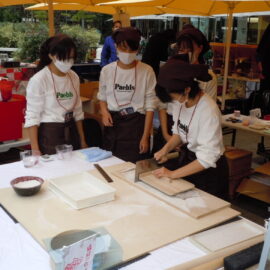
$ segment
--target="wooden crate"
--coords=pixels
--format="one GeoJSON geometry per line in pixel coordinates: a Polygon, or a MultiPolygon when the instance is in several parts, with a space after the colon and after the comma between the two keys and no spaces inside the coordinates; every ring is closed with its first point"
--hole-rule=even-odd
{"type": "Polygon", "coordinates": [[[233,147],[226,147],[225,156],[227,160],[229,168],[229,195],[232,199],[234,197],[236,189],[241,182],[243,178],[251,174],[251,170],[252,152],[246,150],[240,149],[233,147]]]}
{"type": "Polygon", "coordinates": [[[88,82],[80,84],[80,96],[85,97],[91,99],[96,99],[96,97],[99,87],[99,81],[92,81],[88,82]]]}

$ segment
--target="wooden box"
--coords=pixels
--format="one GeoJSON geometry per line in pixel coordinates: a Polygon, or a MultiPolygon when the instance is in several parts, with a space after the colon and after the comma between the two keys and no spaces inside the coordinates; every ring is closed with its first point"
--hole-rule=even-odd
{"type": "Polygon", "coordinates": [[[235,194],[235,191],[238,186],[241,182],[243,178],[248,176],[251,172],[252,152],[246,150],[240,149],[233,147],[226,147],[225,156],[227,160],[229,169],[229,194],[230,198],[233,198],[235,194]]]}
{"type": "Polygon", "coordinates": [[[229,168],[229,176],[235,176],[244,174],[250,171],[251,167],[252,157],[252,152],[246,150],[240,149],[233,147],[226,147],[225,156],[227,160],[229,168]]]}
{"type": "Polygon", "coordinates": [[[99,82],[97,81],[92,81],[88,82],[80,84],[80,96],[85,97],[91,99],[95,99],[99,88],[99,82]]]}

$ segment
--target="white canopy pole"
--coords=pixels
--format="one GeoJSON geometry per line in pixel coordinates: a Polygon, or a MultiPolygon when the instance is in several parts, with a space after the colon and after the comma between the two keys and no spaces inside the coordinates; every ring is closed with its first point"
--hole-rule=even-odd
{"type": "Polygon", "coordinates": [[[234,3],[228,2],[228,19],[226,35],[226,42],[225,58],[224,75],[223,80],[222,99],[221,110],[224,110],[225,106],[225,97],[227,88],[227,84],[228,72],[229,68],[230,48],[232,36],[233,17],[233,15],[234,3]]]}
{"type": "Polygon", "coordinates": [[[48,14],[49,30],[49,35],[50,37],[55,35],[54,20],[54,15],[53,4],[52,0],[47,0],[48,2],[48,14]]]}

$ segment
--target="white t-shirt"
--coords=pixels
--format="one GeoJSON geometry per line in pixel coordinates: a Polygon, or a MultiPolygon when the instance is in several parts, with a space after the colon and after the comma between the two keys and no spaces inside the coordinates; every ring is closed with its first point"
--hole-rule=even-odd
{"type": "Polygon", "coordinates": [[[111,63],[103,67],[101,71],[99,85],[99,91],[97,96],[99,100],[107,102],[109,111],[118,111],[124,108],[131,107],[136,111],[143,114],[147,111],[154,111],[157,101],[154,90],[156,85],[156,78],[152,68],[148,65],[139,61],[138,61],[135,68],[127,69],[123,69],[117,66],[117,62],[111,63]]]}
{"type": "MultiPolygon", "coordinates": [[[[212,77],[213,78],[209,81],[208,82],[198,81],[200,89],[201,89],[206,93],[215,101],[216,101],[217,95],[217,78],[215,74],[212,70],[208,70],[208,72],[212,77]]],[[[162,103],[159,99],[158,102],[157,109],[159,110],[163,109],[167,110],[167,113],[171,115],[173,114],[173,105],[174,101],[173,101],[169,103],[162,103]]]]}
{"type": "Polygon", "coordinates": [[[208,72],[211,76],[213,78],[209,81],[208,82],[198,81],[199,83],[199,87],[212,98],[213,98],[214,101],[216,101],[217,95],[217,78],[215,74],[212,70],[208,70],[208,72]]]}
{"type": "Polygon", "coordinates": [[[73,107],[77,96],[76,106],[73,110],[73,115],[76,121],[84,119],[84,115],[82,111],[82,104],[80,98],[80,84],[78,75],[74,71],[70,70],[65,77],[61,77],[53,74],[53,80],[51,72],[47,66],[46,66],[32,77],[29,82],[26,90],[27,98],[27,105],[25,119],[25,127],[30,127],[36,125],[40,125],[40,123],[53,122],[63,123],[65,121],[64,117],[67,111],[64,109],[71,110],[73,107]],[[56,97],[58,97],[59,104],[56,97]],[[59,103],[63,106],[62,108],[59,103]]]}
{"type": "Polygon", "coordinates": [[[224,152],[221,124],[221,114],[215,102],[206,94],[204,94],[198,103],[189,127],[189,125],[195,106],[187,108],[184,103],[180,104],[180,103],[174,105],[173,115],[174,125],[171,132],[180,136],[182,142],[185,143],[188,141],[188,149],[196,154],[197,159],[204,168],[216,167],[216,162],[224,152]],[[187,130],[188,128],[187,141],[186,136],[187,130]]]}

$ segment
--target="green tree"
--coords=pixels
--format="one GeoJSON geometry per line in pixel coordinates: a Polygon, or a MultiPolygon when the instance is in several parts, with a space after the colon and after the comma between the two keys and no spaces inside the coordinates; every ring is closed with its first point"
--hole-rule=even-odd
{"type": "Polygon", "coordinates": [[[15,57],[16,57],[20,60],[29,62],[33,62],[39,58],[40,48],[41,44],[48,38],[48,27],[46,24],[38,23],[39,24],[31,23],[27,23],[29,24],[24,24],[24,29],[28,29],[22,35],[18,43],[18,47],[21,48],[16,52],[15,57]]]}
{"type": "Polygon", "coordinates": [[[84,29],[78,25],[72,26],[65,25],[61,27],[61,31],[71,37],[74,41],[76,45],[77,49],[77,62],[85,62],[87,53],[90,47],[97,47],[98,43],[100,39],[100,35],[98,31],[97,30],[92,28],[90,29],[84,29]]]}

